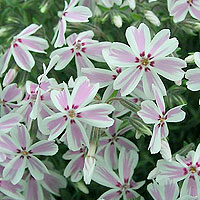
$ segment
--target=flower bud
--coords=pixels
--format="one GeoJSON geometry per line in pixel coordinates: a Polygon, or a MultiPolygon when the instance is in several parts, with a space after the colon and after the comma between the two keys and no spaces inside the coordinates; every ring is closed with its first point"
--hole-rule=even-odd
{"type": "Polygon", "coordinates": [[[187,63],[194,63],[194,55],[190,55],[186,57],[185,60],[187,63]]]}
{"type": "Polygon", "coordinates": [[[182,80],[178,80],[180,81],[175,81],[175,84],[179,86],[181,86],[182,82],[182,80]]]}
{"type": "Polygon", "coordinates": [[[89,149],[87,156],[86,156],[83,169],[84,181],[86,184],[90,184],[93,174],[96,162],[95,156],[96,148],[96,144],[92,143],[91,142],[89,149]]]}
{"type": "Polygon", "coordinates": [[[151,11],[145,11],[145,15],[144,13],[146,19],[151,23],[156,26],[160,26],[161,23],[160,22],[159,18],[151,11]]]}
{"type": "Polygon", "coordinates": [[[3,87],[4,87],[10,84],[11,82],[12,84],[12,82],[15,78],[17,74],[17,70],[15,68],[13,69],[9,69],[9,70],[6,74],[3,80],[3,87]]]}
{"type": "Polygon", "coordinates": [[[121,28],[122,26],[122,19],[120,15],[114,15],[113,20],[114,25],[118,28],[121,28]]]}
{"type": "Polygon", "coordinates": [[[84,184],[82,181],[80,181],[76,183],[76,185],[80,191],[81,191],[86,194],[89,194],[89,190],[88,189],[84,184]]]}

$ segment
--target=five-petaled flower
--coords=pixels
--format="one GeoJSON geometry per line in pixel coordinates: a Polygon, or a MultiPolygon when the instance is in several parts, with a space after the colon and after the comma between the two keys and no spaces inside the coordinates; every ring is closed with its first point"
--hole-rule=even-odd
{"type": "Polygon", "coordinates": [[[44,49],[48,49],[49,46],[47,41],[46,40],[39,37],[34,36],[30,36],[42,27],[35,24],[31,24],[16,36],[14,37],[12,42],[10,46],[0,60],[0,73],[3,74],[6,70],[8,66],[11,56],[12,54],[13,56],[15,61],[19,67],[26,71],[30,72],[33,67],[35,64],[33,57],[29,51],[31,51],[39,53],[45,53],[44,49]]]}
{"type": "Polygon", "coordinates": [[[161,138],[165,138],[168,136],[169,132],[167,124],[167,122],[178,122],[182,121],[185,117],[185,112],[181,110],[181,109],[183,105],[175,107],[171,109],[167,112],[165,110],[165,105],[163,97],[159,89],[157,88],[153,85],[153,92],[156,100],[157,106],[153,101],[149,100],[146,100],[141,103],[141,109],[142,110],[138,111],[138,115],[142,118],[145,123],[150,124],[155,124],[154,127],[153,133],[149,146],[151,153],[158,153],[161,149],[161,138]]]}
{"type": "Polygon", "coordinates": [[[38,155],[51,156],[57,153],[58,149],[58,146],[52,141],[42,140],[32,145],[31,144],[31,139],[29,133],[24,125],[20,125],[13,127],[10,132],[10,135],[6,134],[2,134],[0,137],[0,144],[1,148],[0,151],[1,153],[5,153],[12,156],[10,161],[6,165],[3,171],[3,177],[10,181],[14,184],[17,184],[22,178],[24,174],[25,169],[28,168],[31,174],[35,179],[40,180],[44,178],[44,173],[48,173],[48,171],[46,167],[36,156],[38,155]]]}
{"type": "Polygon", "coordinates": [[[153,98],[153,94],[152,87],[153,84],[160,89],[163,95],[166,95],[166,91],[165,87],[158,74],[172,81],[177,81],[182,79],[184,75],[184,71],[180,68],[186,67],[186,63],[185,61],[175,57],[165,57],[172,53],[178,46],[178,40],[175,38],[169,39],[170,34],[170,30],[164,29],[157,33],[151,42],[150,32],[149,28],[143,23],[137,28],[133,26],[129,27],[126,31],[126,38],[130,46],[130,47],[122,43],[114,42],[111,46],[109,51],[106,56],[110,63],[114,66],[119,66],[122,68],[126,68],[116,79],[114,83],[114,89],[119,90],[123,96],[130,94],[136,87],[141,80],[142,80],[144,91],[148,98],[153,98]]]}
{"type": "Polygon", "coordinates": [[[99,86],[98,84],[92,85],[86,77],[81,76],[76,79],[74,88],[71,94],[70,94],[67,86],[64,82],[64,91],[59,91],[55,90],[51,91],[51,99],[53,103],[59,112],[52,115],[52,116],[45,118],[44,122],[47,129],[47,133],[51,132],[50,133],[49,140],[55,139],[66,129],[65,133],[61,139],[61,140],[67,136],[67,143],[69,148],[74,151],[78,150],[83,144],[89,147],[89,139],[83,126],[83,124],[87,124],[93,126],[103,128],[110,127],[113,123],[115,121],[108,116],[114,109],[112,106],[104,103],[99,104],[87,105],[92,102],[97,93],[99,86]]]}

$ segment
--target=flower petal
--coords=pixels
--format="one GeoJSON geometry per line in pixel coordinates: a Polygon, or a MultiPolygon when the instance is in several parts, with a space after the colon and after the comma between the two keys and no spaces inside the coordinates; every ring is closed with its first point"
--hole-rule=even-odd
{"type": "Polygon", "coordinates": [[[103,104],[90,105],[83,108],[79,110],[81,118],[80,116],[79,120],[92,126],[97,126],[95,127],[104,128],[109,127],[114,124],[114,120],[107,116],[114,110],[113,106],[106,104],[101,103],[103,104]]]}
{"type": "Polygon", "coordinates": [[[34,33],[43,26],[41,25],[39,26],[35,24],[32,24],[28,26],[16,36],[19,38],[20,37],[28,36],[34,33]]]}
{"type": "Polygon", "coordinates": [[[31,151],[33,155],[40,155],[51,156],[55,155],[58,151],[58,147],[55,143],[54,141],[49,141],[43,140],[41,141],[40,141],[32,145],[29,149],[29,151],[31,151]]]}
{"type": "Polygon", "coordinates": [[[118,162],[116,147],[114,143],[111,143],[107,145],[106,146],[104,154],[104,158],[106,163],[114,169],[117,169],[118,165],[117,167],[117,160],[118,162]]]}
{"type": "Polygon", "coordinates": [[[119,172],[119,176],[121,180],[124,184],[128,184],[130,180],[131,179],[135,168],[138,162],[138,156],[137,152],[130,150],[132,151],[127,152],[124,147],[120,151],[119,160],[119,164],[118,168],[119,172]]]}
{"type": "Polygon", "coordinates": [[[161,129],[160,124],[155,124],[154,126],[153,135],[152,135],[150,143],[148,148],[150,149],[151,153],[151,154],[155,154],[159,152],[161,149],[161,129]]]}
{"type": "Polygon", "coordinates": [[[11,48],[8,48],[6,52],[5,52],[3,56],[1,56],[0,61],[0,67],[1,65],[0,70],[0,75],[1,75],[7,70],[8,66],[8,64],[10,60],[12,53],[11,48]]]}
{"type": "Polygon", "coordinates": [[[117,143],[120,147],[121,149],[123,147],[128,151],[132,150],[139,151],[139,150],[135,144],[126,138],[124,137],[118,137],[117,143]]]}
{"type": "Polygon", "coordinates": [[[185,77],[188,79],[189,79],[186,83],[188,89],[193,91],[197,91],[200,90],[200,69],[198,68],[194,69],[191,69],[187,70],[185,77]]]}
{"type": "Polygon", "coordinates": [[[18,43],[13,46],[12,47],[13,56],[18,66],[24,70],[30,72],[34,65],[35,65],[35,61],[34,61],[33,57],[29,51],[22,47],[24,46],[20,45],[18,44],[20,43],[18,43]]]}
{"type": "Polygon", "coordinates": [[[98,199],[99,200],[103,200],[101,199],[108,200],[120,200],[120,199],[122,195],[119,189],[111,189],[101,195],[98,199]]]}
{"type": "Polygon", "coordinates": [[[115,90],[117,90],[121,89],[120,92],[122,96],[125,96],[129,94],[135,89],[142,77],[144,72],[144,70],[139,68],[130,68],[123,71],[123,72],[119,74],[115,80],[113,86],[115,90]]]}
{"type": "Polygon", "coordinates": [[[185,117],[186,113],[180,109],[184,106],[182,104],[181,106],[173,107],[175,108],[171,109],[166,113],[167,119],[166,121],[169,122],[179,122],[185,119],[185,117]]]}

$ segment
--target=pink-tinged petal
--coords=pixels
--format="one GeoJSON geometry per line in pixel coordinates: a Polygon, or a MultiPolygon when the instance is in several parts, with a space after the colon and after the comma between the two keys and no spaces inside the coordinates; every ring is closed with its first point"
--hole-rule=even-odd
{"type": "Polygon", "coordinates": [[[175,3],[171,10],[170,15],[174,17],[173,20],[176,23],[184,20],[188,12],[189,8],[189,3],[188,5],[187,1],[179,1],[175,2],[175,3]]]}
{"type": "Polygon", "coordinates": [[[48,171],[46,167],[43,163],[43,162],[39,160],[39,159],[34,156],[31,156],[31,157],[27,159],[27,166],[32,176],[37,180],[42,180],[44,177],[44,173],[48,173],[48,171]]]}
{"type": "Polygon", "coordinates": [[[141,103],[141,110],[136,113],[142,118],[142,119],[145,123],[149,124],[153,124],[158,122],[159,116],[160,114],[158,108],[154,102],[149,100],[146,100],[141,103]]]}
{"type": "Polygon", "coordinates": [[[36,84],[30,81],[26,81],[26,91],[29,95],[33,95],[36,94],[37,91],[36,91],[38,87],[38,84],[36,84]]]}
{"type": "Polygon", "coordinates": [[[144,69],[137,68],[133,67],[125,70],[121,73],[117,77],[114,82],[113,86],[115,90],[117,90],[121,89],[120,92],[122,96],[125,96],[129,94],[135,89],[142,77],[144,73],[144,69]]]}
{"type": "Polygon", "coordinates": [[[26,46],[28,50],[40,53],[45,53],[45,51],[43,50],[48,49],[49,46],[47,40],[34,36],[25,36],[27,37],[23,37],[21,40],[21,43],[25,46],[26,46]]]}
{"type": "Polygon", "coordinates": [[[155,99],[152,86],[154,85],[155,87],[159,88],[163,96],[167,95],[166,94],[166,90],[164,85],[162,81],[156,72],[155,73],[153,69],[151,70],[145,71],[144,75],[142,79],[143,83],[143,89],[146,96],[147,97],[151,99],[155,99]]]}
{"type": "Polygon", "coordinates": [[[24,193],[25,199],[30,200],[43,200],[44,198],[43,191],[41,186],[39,182],[35,180],[31,175],[28,180],[28,185],[27,183],[24,191],[24,193]]]}
{"type": "Polygon", "coordinates": [[[77,38],[76,41],[81,40],[81,41],[86,43],[86,45],[89,41],[89,45],[91,43],[95,43],[93,42],[97,43],[99,41],[95,41],[91,39],[94,37],[94,32],[90,30],[88,31],[86,31],[79,33],[77,38]]]}
{"type": "Polygon", "coordinates": [[[147,186],[147,189],[150,194],[153,198],[155,200],[163,200],[161,192],[159,185],[155,182],[153,183],[152,183],[147,186]]]}
{"type": "Polygon", "coordinates": [[[78,119],[81,121],[88,124],[88,125],[95,126],[100,128],[104,128],[112,126],[114,122],[115,121],[108,116],[110,114],[111,114],[114,109],[114,107],[110,105],[101,103],[103,104],[90,105],[83,108],[79,110],[80,112],[80,116],[82,116],[78,119]]]}
{"type": "Polygon", "coordinates": [[[181,190],[181,196],[188,195],[195,197],[195,196],[199,196],[199,188],[200,184],[199,183],[199,179],[198,175],[194,174],[197,176],[189,176],[184,180],[181,190]]]}
{"type": "Polygon", "coordinates": [[[94,44],[90,44],[85,47],[85,53],[87,56],[89,58],[96,61],[101,62],[105,62],[104,58],[103,57],[102,50],[110,47],[111,43],[107,42],[101,42],[94,44]]]}
{"type": "Polygon", "coordinates": [[[13,69],[9,69],[5,76],[4,75],[3,84],[2,82],[3,87],[7,86],[12,83],[15,78],[16,77],[18,72],[17,71],[15,68],[11,68],[13,69]]]}
{"type": "Polygon", "coordinates": [[[113,189],[109,190],[101,195],[98,199],[101,200],[101,199],[108,200],[120,200],[120,199],[122,196],[122,192],[118,189],[113,189]]]}
{"type": "Polygon", "coordinates": [[[113,72],[109,70],[103,69],[93,68],[95,69],[89,68],[82,68],[81,73],[82,71],[82,75],[86,76],[90,81],[90,83],[95,84],[95,83],[99,83],[100,84],[100,88],[102,88],[112,84],[114,80],[113,81],[113,77],[114,73],[113,72]]]}
{"type": "Polygon", "coordinates": [[[3,153],[9,154],[13,155],[11,154],[16,154],[18,148],[19,148],[17,144],[12,139],[9,135],[5,134],[6,135],[2,134],[0,137],[0,145],[1,147],[0,152],[3,153]]]}
{"type": "Polygon", "coordinates": [[[160,113],[164,114],[165,112],[165,105],[162,93],[161,92],[159,89],[160,88],[158,88],[154,85],[151,87],[153,88],[154,96],[155,96],[156,102],[160,111],[160,113]]]}
{"type": "Polygon", "coordinates": [[[51,59],[53,59],[53,57],[57,56],[55,55],[59,56],[59,58],[57,64],[55,66],[55,70],[61,70],[65,68],[70,62],[73,58],[74,57],[74,53],[72,52],[72,48],[70,47],[63,47],[65,48],[58,49],[52,52],[50,56],[51,59]]]}
{"type": "Polygon", "coordinates": [[[92,17],[92,13],[89,8],[82,6],[78,6],[71,8],[66,12],[64,16],[65,16],[65,20],[67,20],[69,22],[88,22],[88,18],[92,17]]]}
{"type": "Polygon", "coordinates": [[[69,149],[75,151],[79,150],[82,146],[83,145],[89,147],[89,139],[84,128],[81,123],[77,120],[75,120],[73,121],[75,122],[71,121],[67,128],[66,132],[67,136],[67,140],[69,149]]]}
{"type": "Polygon", "coordinates": [[[138,193],[131,189],[127,189],[123,195],[125,200],[125,198],[128,200],[136,199],[140,197],[141,197],[142,200],[141,194],[140,196],[138,193]]]}
{"type": "Polygon", "coordinates": [[[57,34],[57,38],[54,45],[55,48],[63,46],[66,42],[65,41],[66,24],[65,18],[63,17],[61,18],[60,18],[57,26],[57,30],[56,30],[54,38],[55,37],[56,37],[57,34]]]}
{"type": "Polygon", "coordinates": [[[107,187],[112,188],[118,188],[118,190],[120,186],[118,185],[121,185],[120,180],[118,176],[116,174],[112,169],[110,166],[106,165],[106,163],[102,162],[98,162],[96,166],[94,174],[92,179],[96,182],[107,187]]]}
{"type": "Polygon", "coordinates": [[[23,158],[20,157],[22,156],[16,156],[15,158],[10,161],[9,162],[6,166],[3,171],[3,176],[6,180],[10,180],[14,185],[18,183],[21,180],[25,170],[27,161],[25,157],[23,158]]]}
{"type": "Polygon", "coordinates": [[[35,61],[34,61],[33,57],[29,51],[20,44],[20,46],[19,43],[18,43],[13,46],[12,47],[13,56],[18,66],[24,70],[30,72],[34,65],[35,65],[35,61]]]}
{"type": "Polygon", "coordinates": [[[81,147],[78,151],[75,151],[69,150],[61,157],[66,160],[70,160],[77,156],[78,155],[84,155],[86,152],[85,153],[86,147],[81,148],[83,147],[81,147]]]}
{"type": "Polygon", "coordinates": [[[2,74],[7,70],[9,61],[10,61],[11,55],[12,55],[11,48],[7,48],[9,49],[5,52],[3,56],[1,56],[0,61],[0,76],[2,74]]]}
{"type": "Polygon", "coordinates": [[[108,57],[109,60],[111,65],[116,66],[125,67],[136,66],[135,63],[135,56],[133,52],[130,47],[122,43],[121,43],[116,42],[111,44],[110,51],[105,51],[104,56],[108,57]]]}
{"type": "Polygon", "coordinates": [[[129,151],[129,152],[124,149],[126,148],[122,148],[120,151],[119,160],[119,164],[118,168],[119,172],[119,176],[121,180],[124,184],[128,184],[130,180],[131,179],[135,168],[138,162],[138,156],[137,152],[133,151],[129,151]]]}
{"type": "Polygon", "coordinates": [[[63,116],[65,115],[61,113],[57,113],[49,117],[45,118],[44,123],[45,128],[46,126],[46,131],[42,133],[46,135],[50,134],[49,138],[48,139],[48,140],[52,140],[56,138],[63,132],[67,125],[67,121],[65,116],[63,116]]]}
{"type": "Polygon", "coordinates": [[[93,64],[87,57],[84,53],[77,53],[75,57],[75,61],[77,69],[77,73],[79,77],[81,74],[81,70],[84,68],[94,68],[94,65],[93,64]]]}
{"type": "Polygon", "coordinates": [[[22,116],[20,114],[14,113],[10,113],[0,118],[0,129],[1,133],[6,133],[10,131],[11,129],[12,128],[18,124],[20,124],[18,123],[22,120],[22,116]]]}
{"type": "Polygon", "coordinates": [[[85,77],[80,77],[75,81],[75,85],[74,87],[71,95],[72,103],[75,106],[83,107],[84,106],[91,102],[94,98],[97,93],[97,92],[99,88],[99,84],[90,84],[90,81],[85,77]]]}
{"type": "Polygon", "coordinates": [[[109,137],[105,136],[104,137],[100,137],[99,144],[100,147],[104,146],[110,142],[109,138],[110,140],[110,135],[109,137]]]}
{"type": "Polygon", "coordinates": [[[41,184],[42,184],[43,187],[48,191],[58,196],[59,196],[60,191],[59,190],[59,189],[64,188],[66,188],[66,179],[61,175],[52,171],[49,171],[49,174],[44,173],[44,178],[41,184]]]}
{"type": "Polygon", "coordinates": [[[184,77],[184,73],[186,73],[180,68],[186,67],[186,62],[183,60],[178,58],[172,57],[169,57],[165,58],[155,59],[155,61],[154,70],[159,74],[168,79],[172,81],[176,81],[180,80],[184,77]]]}
{"type": "Polygon", "coordinates": [[[75,33],[71,34],[71,35],[67,37],[66,41],[68,46],[71,47],[73,47],[75,42],[76,42],[77,36],[77,35],[78,34],[75,33]]]}
{"type": "Polygon", "coordinates": [[[178,40],[175,38],[169,39],[170,34],[170,30],[166,29],[164,29],[157,33],[151,42],[148,48],[148,53],[150,53],[152,57],[163,57],[168,55],[172,53],[178,46],[178,40]]]}
{"type": "Polygon", "coordinates": [[[128,28],[127,27],[126,33],[126,37],[129,44],[132,50],[136,56],[140,57],[140,53],[144,52],[146,48],[150,43],[151,38],[149,29],[143,22],[138,28],[138,30],[136,27],[132,26],[128,28]]]}
{"type": "Polygon", "coordinates": [[[104,158],[106,163],[114,169],[117,169],[118,165],[117,167],[117,160],[118,162],[117,155],[116,147],[114,143],[115,142],[112,142],[106,146],[104,154],[104,158]]]}
{"type": "Polygon", "coordinates": [[[196,65],[200,68],[200,52],[195,52],[194,55],[194,61],[196,65]]]}
{"type": "Polygon", "coordinates": [[[43,26],[41,25],[39,26],[35,24],[32,24],[27,27],[17,35],[18,38],[23,36],[24,38],[24,36],[28,36],[34,33],[43,26]]]}
{"type": "Polygon", "coordinates": [[[166,138],[168,136],[169,132],[168,127],[166,122],[163,122],[163,123],[160,128],[161,136],[161,138],[166,138]]]}
{"type": "Polygon", "coordinates": [[[4,194],[9,197],[10,200],[12,199],[19,200],[24,200],[24,196],[23,198],[22,193],[21,195],[19,191],[21,188],[22,187],[18,184],[14,185],[9,181],[1,180],[1,186],[0,191],[4,194]]]}
{"type": "Polygon", "coordinates": [[[153,135],[152,135],[150,143],[148,149],[150,149],[151,154],[155,154],[159,152],[161,149],[161,129],[160,124],[155,124],[154,126],[153,135]]]}
{"type": "Polygon", "coordinates": [[[70,101],[70,94],[69,92],[66,84],[64,84],[64,90],[60,91],[56,90],[51,91],[51,99],[54,105],[59,111],[64,112],[69,109],[69,105],[71,104],[70,101]]]}
{"type": "MultiPolygon", "coordinates": [[[[64,172],[64,176],[67,178],[73,175],[74,174],[78,174],[76,173],[82,172],[84,165],[84,156],[82,155],[78,155],[76,156],[70,161],[66,167],[64,172]]],[[[79,181],[78,179],[77,181],[79,181]]]]}
{"type": "Polygon", "coordinates": [[[112,135],[113,137],[116,133],[117,135],[117,132],[120,127],[120,125],[124,122],[121,120],[116,118],[114,121],[114,123],[110,128],[109,126],[108,132],[108,136],[112,135]]]}
{"type": "Polygon", "coordinates": [[[54,141],[50,141],[42,140],[44,141],[40,141],[32,145],[29,149],[29,151],[31,151],[33,155],[41,155],[50,156],[55,155],[58,151],[58,147],[55,143],[54,141]]]}
{"type": "Polygon", "coordinates": [[[120,147],[121,149],[123,147],[128,151],[132,150],[139,151],[139,150],[135,144],[126,138],[124,137],[118,137],[117,143],[120,147]]]}
{"type": "Polygon", "coordinates": [[[187,172],[183,166],[179,163],[175,161],[173,161],[159,160],[157,165],[159,170],[159,175],[157,177],[158,181],[159,181],[167,179],[171,179],[171,180],[176,182],[182,180],[187,176],[187,172]]]}
{"type": "Polygon", "coordinates": [[[14,144],[17,145],[19,149],[23,148],[27,150],[28,147],[29,149],[30,143],[30,137],[29,133],[27,129],[24,125],[19,125],[21,126],[16,126],[12,129],[11,130],[10,134],[12,138],[12,141],[16,143],[14,144]]]}
{"type": "Polygon", "coordinates": [[[17,89],[17,85],[18,84],[14,83],[12,84],[11,84],[4,88],[3,92],[1,94],[1,99],[2,97],[3,101],[8,102],[14,102],[21,99],[22,95],[22,90],[18,88],[17,89]]]}
{"type": "Polygon", "coordinates": [[[185,119],[185,117],[186,113],[182,110],[180,109],[184,106],[182,104],[181,106],[177,106],[177,107],[171,109],[166,113],[167,119],[166,121],[169,122],[179,122],[185,119]]]}
{"type": "Polygon", "coordinates": [[[177,183],[174,182],[169,179],[167,180],[166,180],[162,183],[161,181],[161,185],[163,185],[164,189],[164,195],[166,200],[168,199],[169,200],[173,200],[178,198],[179,192],[179,188],[177,184],[177,183]]]}
{"type": "Polygon", "coordinates": [[[185,77],[189,80],[186,83],[188,89],[193,91],[197,91],[200,90],[200,69],[198,68],[194,69],[191,69],[187,70],[185,77]]]}

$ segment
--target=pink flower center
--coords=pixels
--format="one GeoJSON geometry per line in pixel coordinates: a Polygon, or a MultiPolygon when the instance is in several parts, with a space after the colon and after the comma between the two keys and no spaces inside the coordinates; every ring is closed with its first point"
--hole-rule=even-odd
{"type": "Polygon", "coordinates": [[[197,172],[196,167],[192,167],[194,166],[190,167],[189,171],[192,173],[196,173],[197,172]]]}
{"type": "Polygon", "coordinates": [[[152,54],[148,54],[146,57],[145,52],[141,52],[143,53],[140,53],[140,58],[136,57],[135,59],[135,63],[136,63],[140,64],[136,67],[140,69],[145,68],[146,73],[148,71],[150,71],[150,67],[149,69],[150,65],[152,67],[154,67],[155,62],[154,61],[150,61],[154,58],[150,55],[152,54]]]}
{"type": "Polygon", "coordinates": [[[115,70],[117,74],[118,75],[112,75],[112,79],[115,80],[117,77],[122,71],[123,70],[119,67],[118,66],[115,70]]]}
{"type": "Polygon", "coordinates": [[[76,115],[75,111],[72,109],[73,110],[69,110],[68,113],[68,114],[70,118],[74,118],[76,115]]]}
{"type": "Polygon", "coordinates": [[[163,116],[160,116],[160,114],[158,120],[160,121],[160,125],[163,126],[166,119],[167,119],[167,115],[165,116],[163,112],[163,116]]]}
{"type": "Polygon", "coordinates": [[[30,156],[28,155],[33,153],[31,150],[29,151],[26,150],[26,147],[21,147],[22,149],[23,150],[17,149],[17,153],[22,155],[21,156],[20,158],[22,158],[23,159],[26,155],[29,160],[30,156]]]}
{"type": "Polygon", "coordinates": [[[86,49],[86,48],[82,46],[85,46],[85,43],[83,42],[80,41],[82,40],[77,40],[79,41],[73,43],[73,47],[74,46],[71,50],[73,54],[75,50],[76,54],[76,56],[81,56],[80,51],[84,53],[85,53],[86,49]]]}

